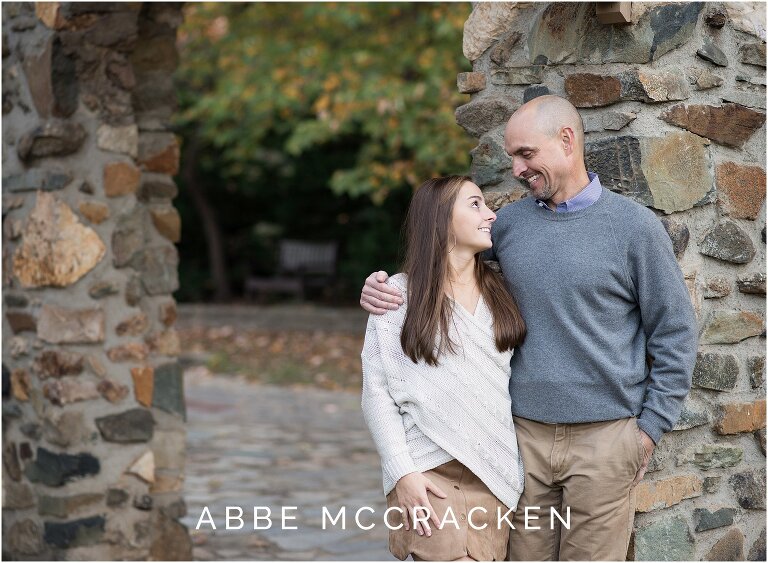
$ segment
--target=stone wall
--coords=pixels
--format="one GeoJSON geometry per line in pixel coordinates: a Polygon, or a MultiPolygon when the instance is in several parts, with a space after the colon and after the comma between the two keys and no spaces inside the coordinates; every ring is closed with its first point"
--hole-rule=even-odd
{"type": "Polygon", "coordinates": [[[476,3],[465,25],[464,54],[473,63],[473,72],[458,75],[458,90],[471,95],[470,102],[456,109],[457,122],[480,141],[473,151],[472,175],[495,206],[524,197],[524,188],[511,176],[511,161],[503,149],[503,126],[516,107],[546,92],[564,96],[580,109],[586,127],[586,159],[589,169],[598,173],[603,185],[655,210],[666,226],[687,281],[701,330],[700,353],[693,377],[693,387],[676,428],[660,441],[644,481],[638,487],[638,509],[629,557],[638,560],[765,559],[765,239],[765,5],[761,3],[632,3],[631,24],[609,25],[598,24],[594,3],[476,3]]]}
{"type": "Polygon", "coordinates": [[[172,73],[177,63],[175,39],[181,4],[145,3],[104,3],[10,2],[2,4],[3,222],[3,559],[190,559],[191,553],[188,531],[177,521],[186,511],[181,495],[185,446],[185,415],[173,294],[178,287],[176,242],[180,233],[180,219],[172,205],[179,154],[177,140],[167,128],[176,103],[172,73]]]}

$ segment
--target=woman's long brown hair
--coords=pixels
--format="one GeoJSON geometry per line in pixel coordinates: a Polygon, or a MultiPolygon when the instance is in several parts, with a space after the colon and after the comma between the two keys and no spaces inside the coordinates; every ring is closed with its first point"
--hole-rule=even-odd
{"type": "MultiPolygon", "coordinates": [[[[455,346],[448,335],[452,309],[445,292],[449,269],[449,242],[453,237],[451,230],[453,208],[461,186],[472,179],[466,176],[448,176],[428,180],[418,187],[410,203],[404,227],[405,243],[405,256],[402,270],[407,276],[407,311],[401,334],[401,345],[406,355],[414,362],[425,360],[428,365],[438,365],[439,356],[446,353],[455,353],[455,346]]],[[[523,342],[526,332],[526,327],[518,308],[500,276],[495,272],[476,253],[474,272],[481,293],[492,314],[496,348],[501,352],[511,349],[523,342]]]]}

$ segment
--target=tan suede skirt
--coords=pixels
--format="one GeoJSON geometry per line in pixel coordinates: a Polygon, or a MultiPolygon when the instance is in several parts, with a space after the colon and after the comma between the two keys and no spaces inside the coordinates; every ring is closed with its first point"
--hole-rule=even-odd
{"type": "MultiPolygon", "coordinates": [[[[417,560],[451,561],[467,555],[475,560],[486,561],[506,559],[510,530],[506,524],[498,525],[497,509],[501,509],[502,516],[508,510],[478,477],[456,459],[423,473],[448,496],[442,500],[429,492],[429,499],[440,521],[446,520],[441,530],[431,523],[432,537],[420,536],[412,528],[406,532],[404,527],[389,532],[389,548],[391,553],[400,560],[405,560],[410,554],[417,560]],[[452,510],[458,529],[451,516],[448,507],[452,510]],[[473,527],[468,524],[470,510],[473,527]]],[[[387,495],[387,507],[400,506],[395,489],[387,495]]],[[[393,527],[402,523],[400,511],[393,511],[389,519],[393,527]]],[[[512,520],[511,513],[508,519],[512,520]]]]}

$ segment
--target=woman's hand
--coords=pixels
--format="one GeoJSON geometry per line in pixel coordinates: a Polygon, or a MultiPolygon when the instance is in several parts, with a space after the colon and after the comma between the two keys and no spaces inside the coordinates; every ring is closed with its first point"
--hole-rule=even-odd
{"type": "MultiPolygon", "coordinates": [[[[400,507],[404,512],[404,528],[409,531],[409,517],[413,516],[414,507],[423,507],[429,509],[430,519],[437,528],[440,522],[428,498],[428,491],[440,498],[447,498],[446,494],[429,479],[419,472],[412,472],[399,479],[395,488],[400,507]]],[[[413,526],[419,535],[431,536],[431,529],[428,522],[419,522],[413,526]]]]}

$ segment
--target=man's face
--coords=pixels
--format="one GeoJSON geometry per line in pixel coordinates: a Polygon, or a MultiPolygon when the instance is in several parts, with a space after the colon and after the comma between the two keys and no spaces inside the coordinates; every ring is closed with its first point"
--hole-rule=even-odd
{"type": "Polygon", "coordinates": [[[513,162],[512,173],[527,186],[533,196],[538,199],[549,200],[559,188],[560,180],[564,177],[567,164],[564,157],[562,146],[558,138],[547,135],[542,132],[529,114],[536,112],[528,112],[521,115],[515,115],[508,124],[505,133],[505,150],[512,158],[513,162]]]}

